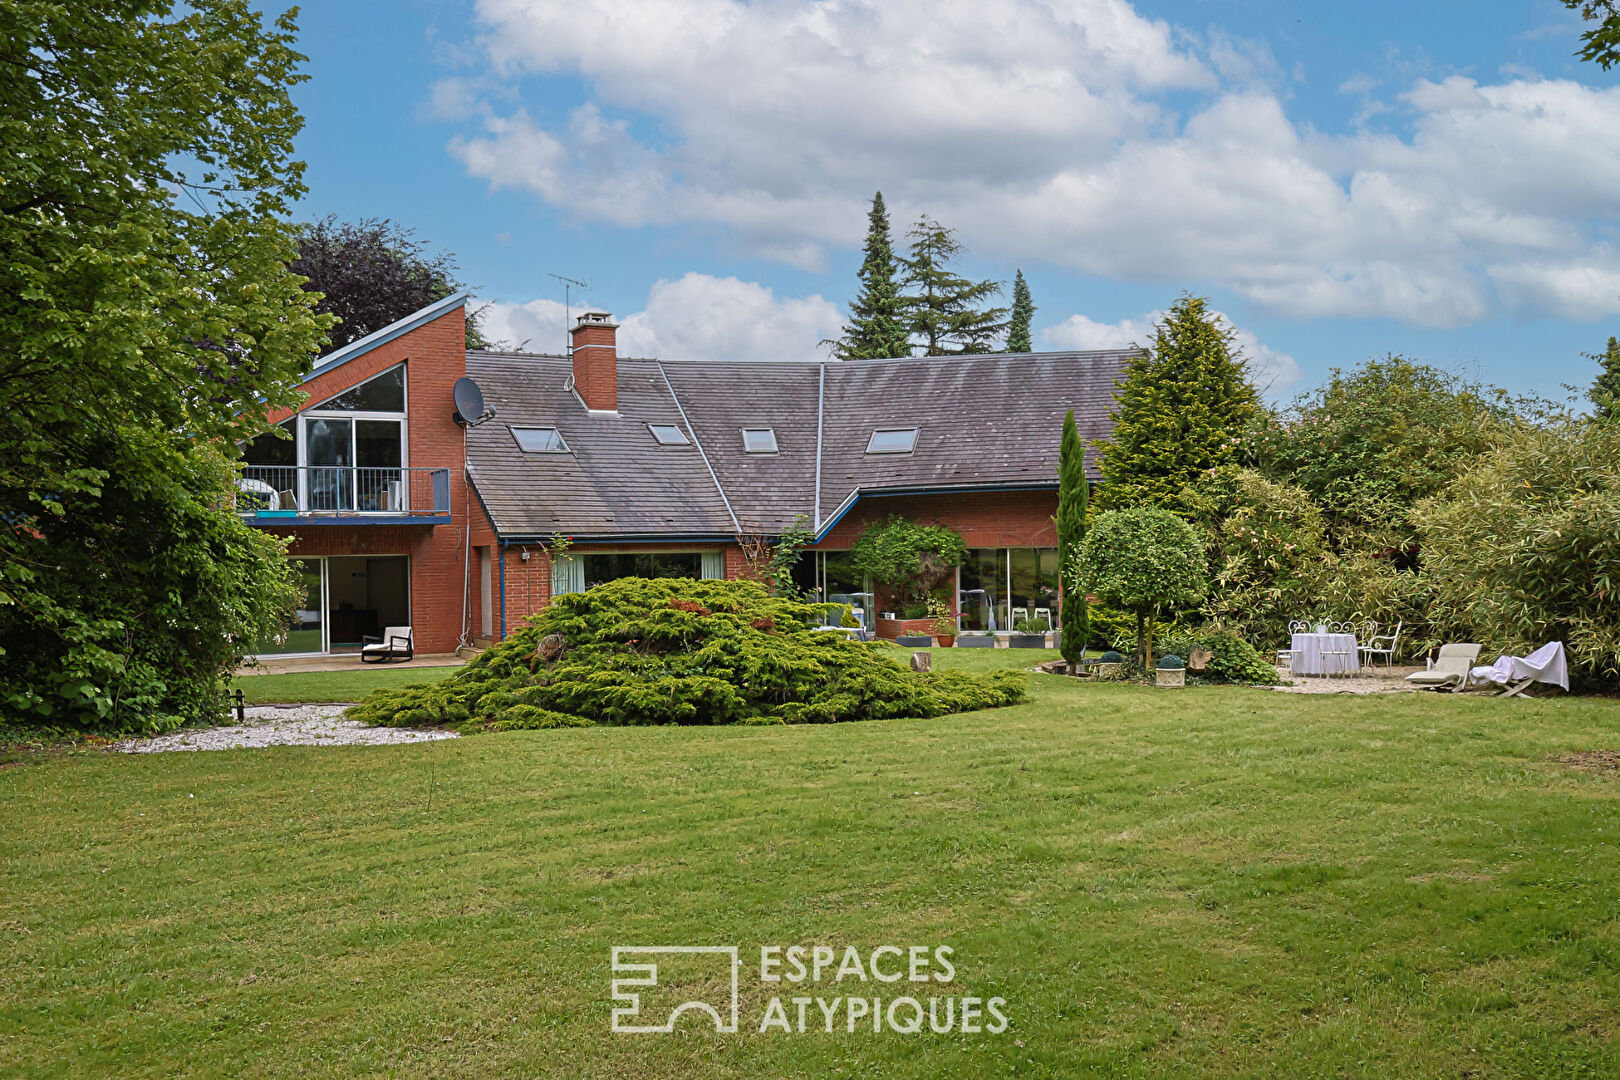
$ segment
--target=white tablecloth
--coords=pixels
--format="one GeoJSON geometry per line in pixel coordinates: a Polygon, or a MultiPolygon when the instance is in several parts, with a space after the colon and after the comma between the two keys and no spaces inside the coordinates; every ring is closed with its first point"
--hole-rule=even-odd
{"type": "Polygon", "coordinates": [[[1359,671],[1359,663],[1357,642],[1354,634],[1340,634],[1296,633],[1292,635],[1290,672],[1297,675],[1324,675],[1359,671]],[[1342,652],[1346,655],[1325,655],[1331,652],[1342,652]]]}

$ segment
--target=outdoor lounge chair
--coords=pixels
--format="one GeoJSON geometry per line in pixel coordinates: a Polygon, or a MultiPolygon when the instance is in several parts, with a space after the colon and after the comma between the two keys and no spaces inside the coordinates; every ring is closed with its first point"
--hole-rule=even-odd
{"type": "Polygon", "coordinates": [[[412,626],[390,626],[385,628],[381,636],[366,635],[362,637],[361,662],[386,662],[392,660],[411,660],[414,655],[412,626]]]}
{"type": "Polygon", "coordinates": [[[1551,642],[1524,658],[1503,654],[1491,667],[1475,667],[1471,674],[1471,681],[1477,684],[1492,684],[1490,696],[1518,696],[1538,682],[1559,686],[1568,692],[1568,671],[1565,651],[1561,642],[1551,642]]]}
{"type": "Polygon", "coordinates": [[[1407,676],[1407,682],[1417,688],[1455,692],[1466,688],[1470,670],[1481,650],[1481,645],[1474,643],[1442,645],[1439,656],[1429,670],[1413,673],[1407,676]]]}

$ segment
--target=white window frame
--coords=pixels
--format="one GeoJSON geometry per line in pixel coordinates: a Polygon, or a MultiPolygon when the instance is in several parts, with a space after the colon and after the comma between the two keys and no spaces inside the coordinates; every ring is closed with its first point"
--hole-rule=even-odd
{"type": "Polygon", "coordinates": [[[560,429],[554,425],[512,425],[508,424],[507,428],[519,450],[525,454],[571,454],[571,449],[568,445],[565,437],[560,429]],[[557,449],[543,450],[531,450],[523,446],[522,442],[516,433],[520,431],[549,431],[555,434],[560,445],[557,449]]]}
{"type": "Polygon", "coordinates": [[[770,427],[763,427],[759,428],[740,428],[745,453],[754,454],[774,454],[779,453],[779,446],[774,428],[770,427]],[[754,448],[749,445],[749,438],[750,434],[755,435],[763,434],[769,437],[770,444],[768,448],[754,448]]]}
{"type": "Polygon", "coordinates": [[[656,443],[661,446],[692,446],[692,441],[687,434],[678,424],[664,423],[654,423],[648,422],[646,426],[656,443]],[[658,429],[668,429],[676,433],[679,437],[679,441],[673,442],[667,441],[659,436],[658,429]]]}
{"type": "MultiPolygon", "coordinates": [[[[306,426],[309,419],[335,419],[395,421],[399,422],[402,478],[408,479],[410,465],[409,446],[409,380],[407,371],[402,380],[404,408],[399,412],[371,410],[357,411],[311,407],[300,411],[295,429],[299,507],[309,507],[308,474],[310,466],[307,456],[306,426]]],[[[397,370],[406,371],[407,364],[402,362],[328,396],[321,404],[331,401],[356,388],[397,370]]],[[[357,462],[356,426],[350,424],[350,461],[357,462]]],[[[408,514],[409,499],[407,495],[403,500],[399,511],[366,511],[370,513],[408,514]]],[[[358,487],[358,464],[351,464],[351,488],[358,487]]],[[[358,490],[351,490],[352,501],[358,502],[358,490]]]]}
{"type": "Polygon", "coordinates": [[[920,427],[890,428],[874,429],[870,437],[865,454],[906,454],[913,453],[920,434],[920,427]],[[880,435],[908,434],[912,437],[904,448],[896,448],[874,449],[880,435]]]}

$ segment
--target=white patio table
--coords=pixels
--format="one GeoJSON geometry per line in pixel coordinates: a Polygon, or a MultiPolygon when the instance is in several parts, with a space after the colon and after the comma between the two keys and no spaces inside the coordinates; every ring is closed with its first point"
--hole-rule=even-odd
{"type": "Polygon", "coordinates": [[[1336,633],[1296,633],[1292,635],[1290,673],[1297,675],[1325,675],[1355,672],[1359,670],[1357,641],[1354,634],[1336,633]]]}

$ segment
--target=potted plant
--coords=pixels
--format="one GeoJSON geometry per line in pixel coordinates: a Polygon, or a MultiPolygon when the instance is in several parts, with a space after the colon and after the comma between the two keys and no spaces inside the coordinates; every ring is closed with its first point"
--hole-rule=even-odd
{"type": "Polygon", "coordinates": [[[1162,687],[1181,687],[1185,685],[1185,662],[1180,658],[1172,653],[1161,658],[1155,670],[1156,680],[1156,685],[1162,687]]]}
{"type": "Polygon", "coordinates": [[[1118,651],[1108,650],[1102,654],[1096,664],[1096,676],[1100,679],[1115,679],[1119,677],[1124,658],[1118,651]]]}
{"type": "Polygon", "coordinates": [[[944,601],[936,597],[930,597],[927,601],[927,613],[933,620],[932,630],[935,639],[940,647],[949,647],[955,642],[957,630],[956,616],[944,601]]]}
{"type": "Polygon", "coordinates": [[[1018,621],[1015,625],[1009,644],[1013,648],[1047,648],[1047,632],[1050,628],[1047,620],[1042,618],[1031,618],[1018,621]]]}

